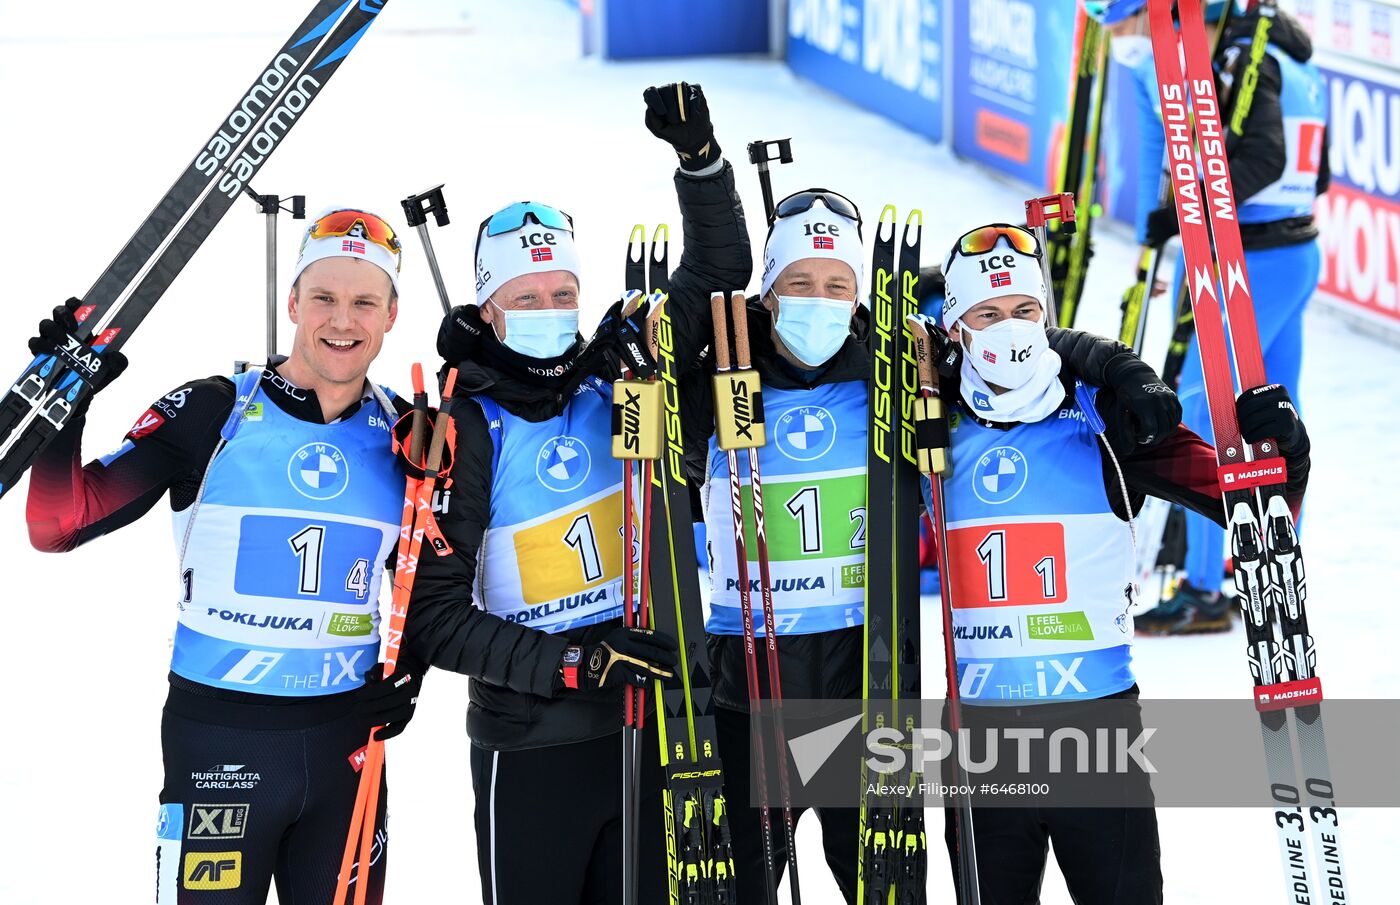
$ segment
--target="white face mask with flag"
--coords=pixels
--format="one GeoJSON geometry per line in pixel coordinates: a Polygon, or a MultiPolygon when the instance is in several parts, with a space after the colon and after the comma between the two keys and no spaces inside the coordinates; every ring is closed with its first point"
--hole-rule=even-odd
{"type": "Polygon", "coordinates": [[[1050,349],[1044,325],[1039,322],[1016,318],[1008,318],[981,330],[972,330],[961,322],[961,329],[967,335],[961,371],[961,395],[973,412],[984,419],[1004,423],[1039,421],[1056,410],[1064,402],[1065,390],[1059,379],[1062,362],[1059,355],[1050,349]]]}

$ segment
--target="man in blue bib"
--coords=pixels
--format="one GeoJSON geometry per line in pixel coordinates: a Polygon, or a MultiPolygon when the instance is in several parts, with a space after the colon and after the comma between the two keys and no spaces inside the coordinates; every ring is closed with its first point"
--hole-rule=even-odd
{"type": "MultiPolygon", "coordinates": [[[[674,668],[675,640],[622,624],[623,539],[622,468],[611,456],[611,365],[577,333],[582,272],[571,217],[546,203],[519,201],[483,220],[475,244],[476,304],[456,307],[443,322],[437,346],[446,363],[458,369],[453,489],[442,495],[438,522],[454,553],[420,561],[405,635],[427,662],[472,677],[467,720],[483,900],[494,905],[567,904],[622,901],[622,683],[647,684],[674,668]]],[[[647,89],[649,126],[674,146],[681,165],[674,179],[687,243],[670,283],[673,308],[706,306],[713,284],[744,285],[751,271],[750,251],[732,167],[720,154],[701,87],[682,83],[647,89]]],[[[648,718],[642,767],[639,902],[665,902],[668,896],[661,792],[663,784],[653,716],[648,718]]],[[[709,343],[685,331],[680,357],[695,356],[709,343]]]]}
{"type": "MultiPolygon", "coordinates": [[[[180,564],[177,624],[161,732],[164,766],[155,863],[158,902],[254,905],[264,902],[273,879],[283,902],[329,902],[334,892],[359,780],[357,754],[372,727],[388,724],[379,737],[397,735],[412,715],[424,667],[401,657],[393,683],[380,682],[378,598],[399,532],[405,486],[391,450],[390,427],[407,405],[365,377],[397,315],[400,243],[388,223],[365,210],[335,209],[312,222],[303,240],[286,309],[296,329],[290,356],[238,375],[190,381],[160,398],[140,415],[118,449],[83,466],[80,448],[86,413],[78,412],[32,468],[27,513],[31,541],[40,550],[67,551],[137,520],[169,491],[180,564]]],[[[30,348],[49,352],[64,331],[75,331],[82,304],[72,299],[43,323],[30,348]]],[[[382,797],[371,859],[368,901],[381,902],[388,841],[382,797]]],[[[120,353],[110,353],[101,370],[109,382],[126,364],[120,353]]]]}
{"type": "MultiPolygon", "coordinates": [[[[962,235],[945,260],[947,338],[962,355],[955,377],[944,378],[939,394],[952,405],[952,473],[944,482],[946,537],[959,687],[967,727],[998,718],[1054,727],[1084,700],[1122,699],[1135,714],[1138,690],[1132,669],[1134,544],[1131,519],[1150,493],[1224,524],[1224,513],[1213,448],[1180,424],[1150,448],[1136,443],[1129,403],[1113,387],[1091,388],[1075,377],[1047,340],[1041,250],[1033,234],[1017,226],[993,223],[962,235]]],[[[1149,807],[1072,808],[989,807],[973,809],[982,902],[1036,902],[1050,841],[1073,900],[1084,905],[1162,902],[1162,884],[1155,812],[1149,807]]],[[[1288,465],[1288,500],[1296,512],[1307,482],[1309,441],[1283,386],[1247,388],[1236,403],[1241,432],[1250,443],[1274,437],[1288,465]]],[[[952,817],[946,834],[950,853],[957,864],[952,817]]]]}

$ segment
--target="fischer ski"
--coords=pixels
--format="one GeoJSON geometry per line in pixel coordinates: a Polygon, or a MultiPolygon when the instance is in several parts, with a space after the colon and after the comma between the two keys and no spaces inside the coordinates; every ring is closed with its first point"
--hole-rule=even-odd
{"type": "Polygon", "coordinates": [[[56,355],[40,355],[31,362],[0,399],[0,496],[11,489],[41,450],[63,427],[88,396],[102,359],[91,354],[120,349],[302,115],[377,17],[387,0],[321,0],[265,68],[83,298],[78,329],[56,355]]]}
{"type": "Polygon", "coordinates": [[[685,468],[678,378],[665,288],[652,288],[650,303],[657,316],[651,339],[663,394],[664,447],[650,484],[652,508],[644,515],[650,558],[646,566],[651,582],[650,627],[676,638],[679,647],[677,676],[657,683],[659,745],[666,782],[663,799],[668,866],[669,901],[675,905],[734,905],[736,897],[732,851],[715,722],[711,672],[705,640],[698,570],[694,547],[690,495],[685,468]]]}
{"type": "Polygon", "coordinates": [[[1225,153],[1225,138],[1199,0],[1179,0],[1180,42],[1185,74],[1178,61],[1178,36],[1172,22],[1172,0],[1149,0],[1150,22],[1172,181],[1181,225],[1182,240],[1230,533],[1235,581],[1244,615],[1248,651],[1271,791],[1276,804],[1274,817],[1290,902],[1349,902],[1321,712],[1322,693],[1313,640],[1307,628],[1305,570],[1293,518],[1284,496],[1285,468],[1272,443],[1244,444],[1235,416],[1231,360],[1219,296],[1222,286],[1229,341],[1242,390],[1267,384],[1225,153]],[[1311,836],[1314,863],[1308,864],[1305,836],[1311,836]],[[1187,101],[1196,121],[1194,142],[1187,101]],[[1294,760],[1292,737],[1296,734],[1299,758],[1294,760]],[[1302,792],[1298,787],[1298,766],[1302,765],[1302,792]]]}
{"type": "Polygon", "coordinates": [[[1060,222],[1046,245],[1051,287],[1058,302],[1058,326],[1072,327],[1075,321],[1092,251],[1091,226],[1098,209],[1094,201],[1101,129],[1107,81],[1106,60],[1109,37],[1100,24],[1081,9],[1078,13],[1080,26],[1076,34],[1075,68],[1071,85],[1070,112],[1063,149],[1057,192],[1074,194],[1081,215],[1077,220],[1060,222]]]}
{"type": "MultiPolygon", "coordinates": [[[[918,533],[919,478],[916,460],[913,415],[919,383],[910,315],[918,314],[917,293],[922,215],[918,210],[909,213],[900,242],[899,269],[895,268],[896,210],[888,205],[881,211],[872,259],[871,414],[867,460],[867,552],[865,583],[865,639],[863,735],[883,725],[887,712],[910,739],[916,730],[921,686],[918,533]],[[879,556],[881,550],[892,556],[888,563],[879,556]],[[911,704],[901,711],[901,700],[911,704]]],[[[926,901],[927,844],[921,795],[901,800],[874,792],[870,768],[862,761],[857,901],[865,905],[885,905],[890,902],[917,905],[926,901]]],[[[917,772],[907,771],[890,784],[918,788],[921,779],[917,772]]]]}

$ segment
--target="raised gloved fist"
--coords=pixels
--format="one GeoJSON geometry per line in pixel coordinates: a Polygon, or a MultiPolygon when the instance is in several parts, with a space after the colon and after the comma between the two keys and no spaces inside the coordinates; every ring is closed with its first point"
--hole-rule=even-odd
{"type": "MultiPolygon", "coordinates": [[[[70,357],[64,351],[70,347],[69,338],[75,338],[79,327],[77,315],[83,304],[79,298],[69,298],[65,303],[54,308],[51,317],[40,321],[37,335],[29,339],[28,346],[33,355],[54,355],[65,361],[70,357]]],[[[80,351],[83,367],[76,368],[77,372],[91,383],[93,393],[98,392],[116,379],[125,369],[128,363],[126,357],[118,351],[93,351],[90,346],[81,346],[80,351]]]]}
{"type": "Polygon", "coordinates": [[[715,139],[707,102],[703,90],[699,84],[679,82],[646,88],[643,97],[646,104],[645,125],[654,135],[670,144],[678,155],[681,168],[689,172],[696,172],[711,166],[721,158],[721,148],[715,139]]]}

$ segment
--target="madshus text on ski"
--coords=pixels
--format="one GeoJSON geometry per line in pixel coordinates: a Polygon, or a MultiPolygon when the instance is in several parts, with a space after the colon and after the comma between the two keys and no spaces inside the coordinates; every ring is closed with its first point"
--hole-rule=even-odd
{"type": "MultiPolygon", "coordinates": [[[[863,700],[863,729],[889,713],[913,729],[923,685],[921,561],[937,563],[947,728],[976,730],[1011,713],[1046,726],[1083,701],[1115,700],[1137,713],[1131,656],[1142,537],[1135,520],[1149,495],[1228,530],[1290,901],[1347,900],[1296,520],[1308,479],[1310,442],[1284,384],[1269,382],[1257,334],[1248,239],[1320,185],[1291,172],[1241,198],[1225,122],[1242,133],[1273,128],[1308,69],[1269,37],[1297,27],[1267,1],[1227,28],[1213,58],[1198,0],[1090,0],[1081,23],[1065,194],[1027,202],[1027,227],[1003,210],[974,214],[935,268],[922,263],[924,213],[887,204],[871,224],[847,195],[818,186],[775,197],[769,163],[793,160],[788,141],[753,143],[767,228],[757,289],[744,209],[700,84],[677,82],[644,89],[643,123],[673,151],[684,249],[671,269],[668,226],[632,231],[616,300],[595,328],[580,331],[581,286],[608,286],[607,263],[583,265],[571,215],[543,201],[519,201],[488,214],[471,236],[475,300],[451,307],[426,220],[449,226],[442,186],[404,200],[446,312],[436,337],[437,407],[417,365],[406,397],[367,376],[398,314],[403,238],[388,217],[353,206],[326,210],[307,225],[286,291],[291,347],[258,366],[180,381],[137,416],[115,452],[83,464],[81,446],[91,404],[129,365],[121,347],[374,22],[384,2],[325,0],[312,10],[87,294],[56,307],[29,343],[34,359],[0,400],[0,494],[30,472],[26,517],[35,547],[66,552],[138,520],[168,494],[179,558],[180,592],[164,717],[155,882],[158,902],[262,901],[273,883],[282,901],[384,902],[388,847],[384,742],[405,730],[430,666],[471,677],[467,727],[481,890],[486,902],[756,903],[801,900],[783,699],[863,700]],[[1134,68],[1153,61],[1194,333],[1216,447],[1184,425],[1178,396],[1130,346],[1070,328],[1088,260],[1089,219],[1069,241],[1075,208],[1090,210],[1106,58],[1134,68]],[[541,814],[557,812],[559,787],[570,789],[567,820],[551,822],[548,863],[540,863],[541,814]],[[1220,96],[1247,72],[1254,112],[1220,96]],[[708,615],[692,528],[704,525],[708,615]]],[[[955,892],[960,903],[1035,901],[1050,845],[1076,902],[1162,902],[1163,884],[1153,809],[986,807],[960,773],[939,777],[960,790],[943,810],[948,869],[931,868],[922,801],[886,792],[921,785],[917,772],[877,777],[863,760],[859,806],[817,809],[826,867],[847,903],[919,903],[955,892]]]]}

